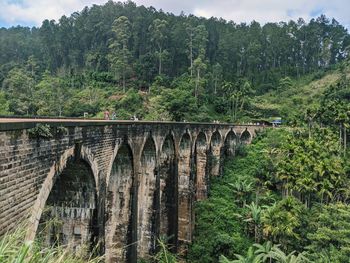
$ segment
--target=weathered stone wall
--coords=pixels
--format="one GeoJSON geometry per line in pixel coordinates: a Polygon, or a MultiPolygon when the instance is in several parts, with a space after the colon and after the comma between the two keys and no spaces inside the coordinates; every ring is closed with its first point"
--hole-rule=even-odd
{"type": "MultiPolygon", "coordinates": [[[[34,238],[45,206],[52,205],[51,197],[53,192],[60,193],[55,183],[64,179],[64,174],[68,172],[74,177],[79,175],[67,166],[72,160],[86,163],[89,167],[93,182],[87,190],[82,192],[72,190],[74,196],[95,192],[96,199],[86,205],[86,198],[77,198],[74,208],[91,209],[95,215],[95,234],[104,242],[104,248],[108,262],[135,262],[137,256],[144,257],[155,250],[156,237],[160,235],[174,236],[171,243],[177,245],[191,242],[193,226],[192,206],[194,201],[204,199],[207,194],[209,173],[216,176],[220,173],[220,157],[225,149],[232,152],[232,148],[244,133],[244,142],[250,142],[256,131],[262,127],[254,126],[238,126],[219,124],[116,122],[48,122],[52,129],[53,138],[48,139],[29,136],[29,129],[35,127],[39,122],[0,123],[0,236],[17,226],[19,222],[29,219],[28,238],[34,238]],[[209,157],[215,159],[210,162],[209,157]],[[228,133],[230,138],[226,141],[228,133]],[[91,189],[92,184],[96,189],[91,189]]],[[[77,228],[67,219],[71,227],[65,227],[66,237],[86,239],[91,235],[84,227],[77,228]]],[[[80,226],[91,224],[91,216],[85,218],[85,222],[80,214],[80,226]]]]}
{"type": "Polygon", "coordinates": [[[196,171],[195,182],[196,200],[202,200],[206,198],[207,197],[207,193],[208,169],[208,146],[207,139],[204,133],[202,132],[201,131],[197,137],[196,142],[195,156],[196,158],[196,171]]]}
{"type": "Polygon", "coordinates": [[[97,227],[97,197],[96,188],[92,172],[88,164],[84,161],[71,159],[65,169],[57,179],[50,193],[46,203],[46,208],[41,217],[39,227],[39,234],[46,240],[47,246],[53,242],[68,246],[73,250],[77,250],[84,246],[94,246],[98,236],[97,227]]]}

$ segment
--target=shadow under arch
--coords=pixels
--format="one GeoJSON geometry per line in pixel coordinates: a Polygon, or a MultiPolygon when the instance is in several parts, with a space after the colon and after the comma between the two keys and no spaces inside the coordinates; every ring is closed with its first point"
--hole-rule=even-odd
{"type": "Polygon", "coordinates": [[[191,137],[187,131],[186,133],[182,135],[179,146],[178,174],[178,242],[178,246],[180,250],[185,247],[191,242],[192,238],[192,208],[193,192],[194,188],[193,183],[191,176],[191,137]]]}
{"type": "Polygon", "coordinates": [[[196,200],[202,200],[206,198],[207,196],[208,174],[208,169],[207,152],[208,154],[207,138],[204,132],[200,132],[197,137],[196,139],[195,146],[195,162],[194,160],[195,168],[195,188],[196,200]]]}
{"type": "Polygon", "coordinates": [[[88,162],[81,158],[81,150],[80,146],[75,146],[74,151],[74,155],[72,155],[65,160],[64,168],[54,175],[51,182],[52,186],[50,191],[44,204],[38,227],[38,236],[49,246],[57,244],[69,246],[67,247],[75,252],[86,245],[91,252],[98,243],[99,233],[98,214],[98,199],[96,182],[94,176],[93,170],[88,162]]]}
{"type": "Polygon", "coordinates": [[[221,139],[222,137],[219,131],[216,130],[211,136],[209,154],[209,175],[212,176],[219,176],[220,174],[220,167],[221,147],[221,139]]]}
{"type": "Polygon", "coordinates": [[[97,164],[94,157],[88,147],[77,145],[75,145],[64,152],[57,161],[54,162],[49,171],[43,183],[39,193],[35,202],[33,208],[29,222],[28,228],[26,236],[26,240],[34,240],[35,236],[37,235],[39,223],[42,217],[45,206],[54,186],[57,179],[62,173],[66,168],[69,163],[77,161],[85,163],[81,165],[85,166],[86,173],[93,177],[92,181],[89,178],[90,190],[93,186],[96,196],[92,199],[97,199],[99,195],[99,176],[98,171],[97,164]]]}
{"type": "Polygon", "coordinates": [[[105,248],[106,262],[129,262],[131,257],[132,249],[132,220],[133,208],[132,189],[134,181],[134,177],[133,154],[131,148],[125,140],[119,147],[111,167],[110,175],[108,178],[107,186],[106,207],[105,248]]]}
{"type": "Polygon", "coordinates": [[[156,203],[157,198],[156,183],[157,179],[156,160],[156,147],[154,139],[150,135],[146,140],[146,141],[141,152],[140,169],[140,177],[138,181],[138,200],[137,204],[138,218],[137,222],[138,230],[137,229],[138,243],[137,252],[139,258],[146,258],[155,252],[157,242],[155,233],[157,233],[156,218],[156,203]]]}
{"type": "Polygon", "coordinates": [[[178,189],[177,184],[177,164],[175,150],[175,142],[174,138],[172,134],[168,134],[165,139],[162,145],[160,154],[159,173],[159,219],[159,236],[164,237],[168,244],[173,251],[176,247],[177,233],[177,193],[178,189]]]}
{"type": "Polygon", "coordinates": [[[237,137],[236,133],[232,130],[230,130],[227,134],[225,138],[224,145],[222,153],[223,156],[221,156],[225,158],[228,157],[233,157],[235,154],[237,142],[237,137]]]}
{"type": "Polygon", "coordinates": [[[241,135],[240,138],[240,143],[242,144],[246,144],[250,143],[252,139],[252,135],[251,134],[248,130],[249,129],[245,129],[241,135]]]}

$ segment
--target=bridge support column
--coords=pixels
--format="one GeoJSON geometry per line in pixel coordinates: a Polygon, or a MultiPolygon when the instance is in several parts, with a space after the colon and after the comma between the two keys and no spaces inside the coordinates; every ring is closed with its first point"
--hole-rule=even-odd
{"type": "Polygon", "coordinates": [[[219,132],[216,131],[212,136],[211,143],[210,148],[211,146],[210,158],[211,156],[210,165],[210,176],[219,176],[220,174],[220,167],[221,147],[221,137],[219,133],[219,132]]]}
{"type": "Polygon", "coordinates": [[[207,144],[205,135],[201,132],[198,137],[197,136],[195,151],[195,165],[196,169],[195,174],[195,179],[196,185],[195,183],[196,191],[196,199],[197,201],[206,199],[207,197],[207,190],[208,178],[207,167],[208,163],[207,160],[207,144]]]}
{"type": "Polygon", "coordinates": [[[107,211],[106,234],[106,253],[105,251],[106,258],[106,262],[130,262],[131,255],[132,233],[132,215],[134,210],[132,204],[132,191],[134,174],[132,153],[130,148],[124,143],[120,148],[113,164],[111,173],[109,179],[107,194],[107,206],[106,213],[107,211]]]}
{"type": "Polygon", "coordinates": [[[159,229],[159,236],[166,239],[172,250],[176,247],[177,231],[176,225],[177,221],[177,193],[178,189],[177,184],[177,164],[175,154],[174,140],[168,135],[163,144],[162,149],[160,154],[159,177],[159,207],[158,220],[160,228],[159,229]]]}
{"type": "Polygon", "coordinates": [[[191,173],[191,155],[190,138],[188,134],[185,134],[182,139],[180,145],[179,153],[178,172],[178,232],[178,249],[180,254],[185,254],[187,246],[192,240],[192,209],[193,183],[190,179],[191,173]]]}
{"type": "Polygon", "coordinates": [[[153,140],[150,136],[146,142],[141,157],[141,165],[140,169],[141,173],[139,178],[138,195],[138,258],[147,258],[154,253],[156,246],[156,220],[156,213],[157,209],[156,205],[157,195],[157,188],[156,181],[157,175],[156,166],[157,168],[156,159],[156,148],[153,140]]]}

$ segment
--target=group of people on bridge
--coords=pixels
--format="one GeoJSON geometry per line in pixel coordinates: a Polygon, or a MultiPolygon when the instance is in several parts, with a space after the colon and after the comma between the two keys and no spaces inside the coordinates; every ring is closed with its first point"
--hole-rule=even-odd
{"type": "MultiPolygon", "coordinates": [[[[109,109],[106,109],[104,113],[104,119],[107,120],[116,120],[117,118],[116,113],[114,110],[111,115],[109,109]]],[[[135,113],[131,119],[132,120],[136,121],[140,120],[136,117],[135,113]]]]}

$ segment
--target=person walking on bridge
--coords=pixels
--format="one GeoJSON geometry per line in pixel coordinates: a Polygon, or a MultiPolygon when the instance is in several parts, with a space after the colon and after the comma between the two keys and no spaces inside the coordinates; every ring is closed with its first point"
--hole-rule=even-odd
{"type": "Polygon", "coordinates": [[[106,109],[105,113],[104,111],[104,118],[105,120],[109,120],[110,118],[110,114],[109,109],[106,109]]]}
{"type": "Polygon", "coordinates": [[[112,119],[111,117],[112,120],[116,120],[116,112],[114,110],[112,113],[112,119]]]}

